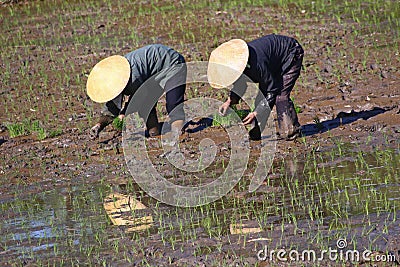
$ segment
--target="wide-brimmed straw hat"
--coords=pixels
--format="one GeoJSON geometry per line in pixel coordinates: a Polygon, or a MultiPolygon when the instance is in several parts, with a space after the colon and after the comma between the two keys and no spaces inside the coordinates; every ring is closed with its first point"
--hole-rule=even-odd
{"type": "Polygon", "coordinates": [[[247,44],[244,40],[240,39],[233,39],[229,41],[222,44],[212,51],[210,56],[208,65],[207,74],[208,80],[211,86],[215,88],[223,88],[231,85],[240,77],[244,70],[248,62],[249,52],[247,44]]]}
{"type": "Polygon", "coordinates": [[[130,65],[128,61],[124,56],[115,55],[106,58],[97,63],[93,68],[89,75],[87,82],[87,93],[92,100],[99,103],[103,103],[111,100],[118,96],[122,92],[126,86],[130,78],[130,65]]]}

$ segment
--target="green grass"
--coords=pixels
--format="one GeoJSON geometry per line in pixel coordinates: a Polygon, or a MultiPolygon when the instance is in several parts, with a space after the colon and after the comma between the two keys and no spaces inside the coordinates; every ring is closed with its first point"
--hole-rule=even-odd
{"type": "Polygon", "coordinates": [[[301,113],[302,111],[301,105],[300,107],[295,101],[295,98],[293,97],[291,97],[291,99],[294,105],[295,111],[297,114],[301,113]]]}
{"type": "Polygon", "coordinates": [[[229,113],[224,116],[220,115],[217,111],[214,115],[213,118],[212,126],[220,126],[227,127],[236,124],[238,119],[242,120],[248,115],[249,111],[247,110],[239,110],[235,107],[232,107],[232,112],[229,113]]]}
{"type": "Polygon", "coordinates": [[[113,120],[112,124],[114,127],[116,129],[120,131],[122,131],[125,123],[124,119],[121,120],[121,119],[117,117],[113,120]]]}
{"type": "MultiPolygon", "coordinates": [[[[107,180],[101,180],[97,185],[85,184],[72,188],[67,187],[57,191],[43,192],[27,198],[22,191],[16,193],[13,199],[0,203],[0,209],[3,214],[10,214],[8,218],[0,224],[0,243],[5,251],[14,246],[24,246],[29,248],[17,259],[12,259],[11,262],[22,264],[23,259],[29,259],[38,264],[50,264],[60,265],[62,260],[66,264],[106,265],[139,262],[153,266],[166,261],[164,254],[153,253],[146,257],[140,257],[156,246],[169,255],[182,253],[215,261],[233,248],[238,246],[244,249],[235,251],[243,266],[247,257],[255,255],[243,253],[254,248],[254,244],[246,241],[261,236],[273,241],[269,249],[280,248],[283,242],[292,238],[296,240],[289,244],[291,249],[305,249],[307,244],[312,244],[321,249],[330,247],[339,238],[347,237],[350,245],[359,248],[364,248],[357,231],[363,236],[374,235],[383,238],[392,233],[400,203],[396,189],[393,185],[399,182],[399,171],[396,165],[400,159],[398,149],[373,150],[368,153],[360,152],[356,146],[334,140],[332,149],[326,152],[303,154],[299,151],[292,151],[292,156],[275,162],[272,172],[261,189],[276,189],[262,193],[246,193],[244,197],[238,197],[238,193],[246,191],[249,181],[243,178],[233,192],[217,201],[203,206],[192,208],[169,207],[147,196],[130,179],[122,191],[140,200],[151,208],[145,212],[152,214],[155,224],[149,230],[128,234],[124,233],[124,226],[117,227],[110,224],[102,208],[102,201],[112,190],[107,180]],[[243,225],[250,224],[263,230],[262,234],[230,234],[230,224],[243,225]],[[349,159],[332,163],[331,155],[349,159]],[[29,233],[35,233],[42,228],[51,230],[29,237],[29,233]],[[36,251],[32,249],[51,243],[48,248],[36,251]],[[362,215],[362,223],[353,220],[362,215]],[[377,222],[385,227],[376,229],[377,222]],[[203,241],[202,245],[190,246],[203,241]],[[21,222],[18,218],[27,218],[21,222]]],[[[141,213],[135,210],[125,216],[138,217],[141,213]]],[[[374,250],[380,247],[371,240],[369,249],[374,250]]],[[[228,259],[219,259],[222,265],[229,265],[228,259]]],[[[173,265],[174,257],[167,259],[173,265]]]]}
{"type": "Polygon", "coordinates": [[[50,131],[42,127],[42,123],[38,120],[34,120],[26,119],[19,123],[12,123],[6,124],[6,127],[9,133],[10,138],[14,138],[20,136],[26,135],[35,134],[37,139],[41,140],[45,139],[49,137],[50,138],[60,135],[63,131],[61,129],[51,130],[50,131]]]}

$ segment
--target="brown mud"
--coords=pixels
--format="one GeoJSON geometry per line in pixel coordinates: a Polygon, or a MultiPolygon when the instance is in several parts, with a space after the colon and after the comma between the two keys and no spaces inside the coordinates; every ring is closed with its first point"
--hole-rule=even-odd
{"type": "MultiPolygon", "coordinates": [[[[124,2],[114,6],[101,1],[92,5],[71,1],[71,9],[62,14],[57,11],[58,1],[28,1],[1,7],[1,23],[8,26],[2,29],[2,38],[0,106],[0,183],[1,233],[0,265],[34,265],[46,264],[128,266],[212,266],[227,265],[270,266],[270,262],[257,260],[256,254],[266,243],[270,248],[322,249],[320,244],[313,244],[313,233],[323,236],[326,246],[335,247],[335,239],[340,228],[332,230],[329,220],[336,217],[327,209],[320,212],[324,214],[323,224],[310,220],[309,214],[296,211],[296,206],[283,196],[295,176],[301,181],[308,169],[307,156],[311,153],[329,153],[341,144],[346,151],[367,153],[377,150],[392,150],[398,156],[400,144],[400,64],[398,51],[387,37],[387,24],[382,32],[369,30],[367,25],[347,19],[341,23],[327,15],[323,16],[323,24],[303,15],[294,4],[282,9],[277,5],[231,8],[205,6],[193,13],[179,7],[179,1],[175,1],[172,10],[164,3],[165,11],[161,11],[145,1],[134,7],[124,2]],[[182,53],[188,61],[204,60],[217,45],[231,38],[239,37],[248,40],[273,32],[295,36],[305,49],[304,68],[293,93],[294,101],[300,110],[299,117],[304,137],[292,141],[278,140],[274,163],[267,181],[253,194],[246,193],[251,167],[244,177],[244,184],[234,188],[225,198],[226,207],[215,206],[217,217],[209,223],[199,209],[192,211],[197,223],[186,223],[178,214],[183,211],[160,203],[148,196],[133,182],[124,158],[121,133],[109,125],[96,141],[90,140],[88,131],[99,114],[100,106],[91,102],[85,93],[86,76],[97,61],[112,54],[123,54],[146,44],[158,42],[171,46],[182,53]],[[114,191],[133,194],[150,209],[143,212],[152,213],[155,226],[144,232],[126,233],[124,227],[113,226],[102,208],[106,192],[114,191]],[[295,225],[278,216],[270,216],[262,223],[263,231],[246,235],[232,234],[231,223],[222,223],[221,229],[213,224],[236,211],[235,201],[254,202],[254,209],[263,209],[266,205],[289,208],[298,217],[295,225]],[[39,121],[48,132],[61,129],[60,134],[40,140],[36,133],[11,138],[7,125],[20,122],[26,118],[39,121]],[[186,240],[175,240],[181,226],[187,230],[186,240]],[[177,18],[168,22],[156,16],[162,12],[177,18]],[[122,16],[127,9],[137,10],[139,16],[122,16]],[[283,197],[278,203],[267,196],[281,193],[283,197]],[[91,252],[91,244],[98,244],[99,249],[91,252]],[[265,22],[265,13],[274,14],[265,22]],[[157,228],[164,228],[165,236],[161,235],[157,228]],[[19,15],[18,19],[10,14],[10,10],[19,15]],[[167,231],[168,225],[174,225],[175,229],[167,231]],[[366,49],[370,54],[364,61],[366,49]],[[206,231],[215,228],[221,232],[206,231]],[[191,29],[189,35],[183,29],[191,29]],[[352,34],[356,29],[360,35],[352,34]]],[[[349,217],[336,220],[336,225],[347,225],[351,233],[344,237],[358,244],[360,248],[374,247],[374,253],[400,253],[399,211],[368,214],[350,208],[349,217]]],[[[218,148],[217,160],[209,171],[217,176],[221,171],[221,161],[229,161],[229,147],[227,133],[220,127],[210,126],[196,132],[183,134],[180,138],[183,155],[195,159],[198,153],[198,141],[207,137],[213,139],[218,148]]],[[[160,172],[178,184],[197,183],[182,174],[176,175],[162,154],[155,138],[147,140],[150,157],[160,172]]],[[[212,97],[223,101],[227,93],[208,89],[188,90],[187,97],[212,97]]],[[[342,163],[355,161],[353,154],[318,163],[333,170],[342,163]]],[[[259,142],[252,141],[249,166],[253,166],[259,154],[259,142]]],[[[399,181],[397,177],[388,196],[398,201],[399,181]]],[[[244,228],[255,229],[261,224],[249,215],[244,228]]],[[[160,112],[165,115],[164,102],[160,99],[160,112]]],[[[309,203],[319,203],[315,195],[309,203]]],[[[324,261],[321,266],[330,266],[332,262],[324,261]]],[[[280,267],[292,264],[280,262],[280,267]]],[[[367,267],[370,262],[359,262],[367,267]]]]}

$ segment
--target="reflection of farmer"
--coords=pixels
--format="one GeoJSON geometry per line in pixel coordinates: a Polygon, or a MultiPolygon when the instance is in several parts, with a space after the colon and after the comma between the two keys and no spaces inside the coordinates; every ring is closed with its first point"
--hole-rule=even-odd
{"type": "Polygon", "coordinates": [[[99,103],[105,103],[101,116],[98,122],[91,130],[91,134],[92,138],[96,138],[104,127],[111,123],[116,116],[121,119],[130,112],[138,111],[140,116],[146,120],[146,127],[150,136],[154,136],[159,135],[159,125],[155,107],[159,98],[165,90],[166,94],[166,109],[170,116],[170,121],[172,128],[178,130],[182,128],[184,118],[183,109],[171,113],[172,110],[184,101],[185,85],[184,75],[175,75],[183,68],[185,60],[182,55],[170,48],[159,44],[146,46],[129,53],[124,56],[112,56],[105,59],[96,64],[90,74],[87,83],[87,93],[92,100],[99,103]],[[135,96],[133,106],[128,105],[134,95],[138,91],[138,92],[135,96]],[[144,90],[138,90],[139,87],[145,83],[144,90]]]}
{"type": "MultiPolygon", "coordinates": [[[[304,51],[298,42],[293,38],[279,35],[271,34],[252,41],[248,43],[239,39],[235,39],[227,42],[221,45],[212,52],[209,60],[208,77],[211,85],[218,88],[226,87],[234,83],[229,98],[220,108],[220,113],[225,116],[228,107],[237,104],[244,93],[247,87],[243,76],[239,79],[242,73],[248,77],[255,83],[259,83],[259,88],[265,98],[259,94],[256,99],[256,109],[243,119],[244,124],[249,124],[258,116],[267,111],[267,104],[272,109],[276,102],[279,129],[281,136],[287,139],[293,139],[300,135],[300,127],[293,103],[290,98],[290,94],[300,73],[304,51]]],[[[250,139],[260,139],[260,129],[258,125],[250,131],[250,139]]]]}

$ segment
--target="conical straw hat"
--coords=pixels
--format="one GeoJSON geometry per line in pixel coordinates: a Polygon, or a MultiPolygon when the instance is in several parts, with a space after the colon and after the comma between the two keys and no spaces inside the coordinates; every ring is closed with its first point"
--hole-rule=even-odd
{"type": "Polygon", "coordinates": [[[126,86],[130,78],[130,65],[128,61],[124,56],[115,55],[106,58],[97,63],[93,68],[88,78],[86,88],[87,86],[87,93],[92,100],[99,103],[103,103],[112,100],[122,92],[126,86]]]}
{"type": "Polygon", "coordinates": [[[208,80],[211,86],[215,88],[223,88],[231,85],[240,77],[244,70],[246,66],[248,61],[249,53],[248,47],[245,41],[240,39],[233,39],[229,41],[224,43],[219,46],[212,52],[210,56],[208,65],[207,74],[208,80]]]}

